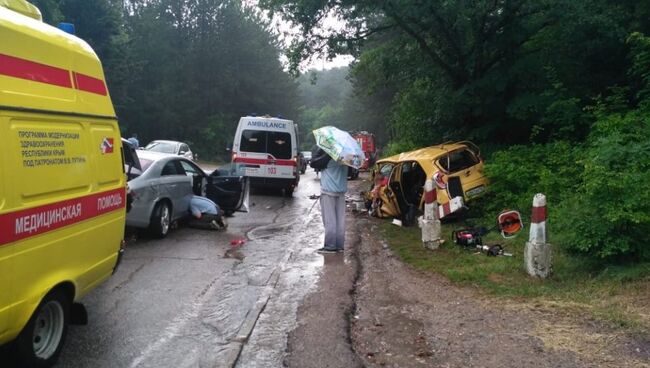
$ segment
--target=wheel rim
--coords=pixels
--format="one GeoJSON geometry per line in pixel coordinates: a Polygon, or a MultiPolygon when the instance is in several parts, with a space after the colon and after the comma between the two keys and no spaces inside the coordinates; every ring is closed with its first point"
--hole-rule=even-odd
{"type": "Polygon", "coordinates": [[[161,213],[160,220],[161,230],[163,234],[166,234],[168,231],[170,223],[170,215],[168,206],[163,204],[161,208],[161,213]]]}
{"type": "Polygon", "coordinates": [[[33,341],[34,354],[39,358],[46,359],[50,358],[56,351],[61,341],[64,327],[64,313],[63,308],[59,302],[52,300],[45,304],[41,309],[35,322],[33,341]]]}

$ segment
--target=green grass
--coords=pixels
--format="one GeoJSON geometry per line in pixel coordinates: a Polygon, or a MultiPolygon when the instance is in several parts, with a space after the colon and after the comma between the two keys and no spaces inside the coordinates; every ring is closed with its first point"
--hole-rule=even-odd
{"type": "Polygon", "coordinates": [[[630,303],[634,303],[638,296],[648,292],[650,281],[650,263],[642,263],[618,265],[600,263],[591,259],[566,253],[558,246],[553,246],[553,275],[545,280],[529,277],[524,269],[523,250],[528,233],[524,231],[516,238],[504,239],[494,231],[483,238],[485,244],[501,244],[507,252],[513,253],[513,257],[489,257],[482,253],[466,250],[450,241],[450,234],[455,229],[462,227],[458,224],[443,225],[443,238],[447,241],[437,250],[433,251],[423,248],[421,241],[421,231],[417,226],[408,228],[398,227],[384,221],[380,227],[385,238],[394,252],[406,263],[418,269],[442,274],[458,285],[474,287],[492,295],[527,300],[545,300],[573,306],[585,305],[593,316],[623,327],[641,327],[640,317],[630,312],[630,303]]]}

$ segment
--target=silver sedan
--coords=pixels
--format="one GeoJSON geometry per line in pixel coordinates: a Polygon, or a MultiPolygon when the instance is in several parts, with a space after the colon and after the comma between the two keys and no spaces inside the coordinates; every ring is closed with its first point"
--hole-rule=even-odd
{"type": "Polygon", "coordinates": [[[183,142],[164,140],[155,140],[146,145],[143,149],[149,151],[171,154],[178,155],[186,158],[190,160],[194,160],[195,158],[194,154],[189,147],[189,145],[183,142]]]}
{"type": "Polygon", "coordinates": [[[218,170],[209,175],[191,161],[179,156],[139,150],[137,154],[139,159],[141,170],[133,169],[129,173],[128,191],[131,202],[131,208],[127,215],[127,226],[146,229],[154,236],[161,238],[166,236],[172,222],[179,220],[189,215],[189,204],[193,195],[201,195],[209,198],[219,205],[226,214],[239,210],[248,198],[248,182],[245,177],[235,176],[219,176],[218,170]]]}

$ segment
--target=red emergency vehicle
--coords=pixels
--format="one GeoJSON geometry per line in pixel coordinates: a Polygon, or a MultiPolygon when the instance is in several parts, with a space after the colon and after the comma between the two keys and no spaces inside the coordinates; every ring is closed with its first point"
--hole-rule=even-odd
{"type": "Polygon", "coordinates": [[[360,169],[361,170],[367,170],[374,165],[376,159],[377,151],[376,152],[375,138],[374,134],[364,131],[353,133],[354,139],[358,142],[361,148],[365,155],[365,158],[360,169]]]}

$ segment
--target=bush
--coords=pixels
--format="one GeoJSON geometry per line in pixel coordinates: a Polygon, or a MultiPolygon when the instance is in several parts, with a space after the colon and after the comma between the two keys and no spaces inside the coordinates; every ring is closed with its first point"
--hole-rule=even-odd
{"type": "Polygon", "coordinates": [[[650,227],[650,111],[637,110],[625,114],[595,111],[596,120],[586,144],[581,145],[559,142],[544,145],[516,146],[493,153],[486,163],[486,173],[491,180],[488,195],[481,203],[483,213],[494,214],[506,207],[519,209],[526,218],[529,214],[534,193],[544,193],[548,199],[549,221],[556,243],[569,250],[589,254],[596,258],[633,257],[644,258],[650,255],[646,245],[650,227]]]}
{"type": "Polygon", "coordinates": [[[577,179],[581,176],[581,169],[578,163],[581,158],[581,147],[565,142],[557,142],[544,145],[520,146],[513,146],[505,150],[495,152],[486,160],[485,171],[491,182],[485,206],[485,212],[496,213],[505,208],[512,208],[520,210],[523,216],[527,216],[532,205],[532,199],[535,193],[544,193],[551,204],[548,209],[552,217],[559,204],[572,194],[580,184],[577,179]]]}
{"type": "Polygon", "coordinates": [[[649,111],[636,110],[625,114],[598,114],[598,120],[592,128],[582,166],[581,184],[573,200],[567,202],[562,210],[560,226],[567,247],[578,251],[591,253],[601,258],[608,258],[616,256],[649,256],[646,237],[650,232],[650,124],[649,111]]]}

